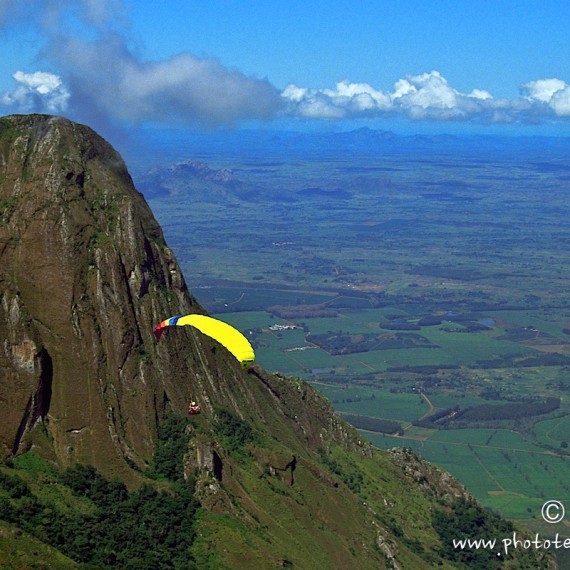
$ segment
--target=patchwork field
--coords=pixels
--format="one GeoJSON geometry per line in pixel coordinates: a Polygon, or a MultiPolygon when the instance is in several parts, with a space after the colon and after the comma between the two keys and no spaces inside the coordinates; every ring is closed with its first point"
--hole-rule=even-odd
{"type": "Polygon", "coordinates": [[[237,147],[224,154],[203,150],[196,154],[215,168],[230,169],[234,177],[226,183],[186,178],[174,168],[147,179],[141,170],[136,177],[180,262],[192,292],[209,312],[246,332],[255,347],[258,363],[265,368],[308,380],[328,397],[339,414],[345,414],[373,444],[383,448],[405,446],[456,475],[487,507],[541,529],[540,506],[548,499],[563,501],[570,511],[570,297],[570,225],[568,149],[562,144],[492,139],[455,140],[441,139],[377,142],[361,132],[359,141],[325,151],[309,137],[299,147],[282,145],[278,137],[259,148],[237,147]]]}

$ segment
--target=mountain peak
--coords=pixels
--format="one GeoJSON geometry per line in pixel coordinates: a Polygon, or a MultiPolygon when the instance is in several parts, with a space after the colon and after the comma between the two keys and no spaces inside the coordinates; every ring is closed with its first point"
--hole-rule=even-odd
{"type": "MultiPolygon", "coordinates": [[[[39,115],[6,117],[0,120],[1,183],[0,188],[0,277],[2,300],[0,311],[0,336],[5,339],[0,361],[3,378],[1,396],[8,412],[0,433],[4,453],[40,445],[40,432],[52,439],[54,455],[62,465],[84,461],[100,467],[114,465],[112,471],[127,473],[125,461],[141,466],[152,453],[156,432],[156,418],[163,414],[165,402],[173,400],[172,376],[180,378],[175,391],[183,384],[181,371],[175,372],[163,356],[158,361],[169,380],[163,382],[148,359],[157,351],[152,343],[152,325],[171,311],[191,312],[193,303],[173,254],[165,244],[161,230],[141,195],[135,190],[123,160],[110,145],[90,129],[61,118],[39,115]]],[[[182,397],[175,405],[182,409],[182,397]]]]}

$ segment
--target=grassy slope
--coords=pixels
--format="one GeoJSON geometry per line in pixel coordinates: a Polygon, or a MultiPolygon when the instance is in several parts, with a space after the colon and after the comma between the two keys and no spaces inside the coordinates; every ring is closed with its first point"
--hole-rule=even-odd
{"type": "Polygon", "coordinates": [[[29,570],[49,568],[53,570],[64,570],[78,568],[78,564],[65,556],[55,549],[27,534],[12,525],[0,521],[0,568],[7,570],[29,570]]]}
{"type": "MultiPolygon", "coordinates": [[[[438,510],[448,511],[456,496],[465,495],[461,487],[440,471],[404,452],[389,453],[371,449],[352,428],[332,416],[330,405],[314,390],[302,381],[278,376],[264,375],[264,379],[274,392],[279,394],[271,406],[263,384],[259,383],[258,402],[263,403],[263,416],[253,423],[260,437],[239,454],[222,452],[225,472],[231,473],[231,478],[224,479],[217,492],[207,496],[208,510],[202,512],[193,553],[200,566],[206,568],[280,568],[288,561],[296,568],[392,568],[390,559],[393,555],[402,568],[458,567],[442,559],[439,549],[443,546],[433,526],[432,513],[438,510]],[[290,472],[276,471],[271,467],[284,467],[293,453],[298,459],[294,485],[290,485],[290,472]]],[[[519,559],[513,567],[525,567],[525,563],[519,559]]],[[[539,567],[535,559],[528,568],[539,567]]]]}

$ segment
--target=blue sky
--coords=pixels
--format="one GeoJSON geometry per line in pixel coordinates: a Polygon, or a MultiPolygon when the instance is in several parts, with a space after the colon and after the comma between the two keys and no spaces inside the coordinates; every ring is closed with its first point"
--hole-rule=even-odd
{"type": "Polygon", "coordinates": [[[147,124],[207,128],[254,126],[269,128],[345,128],[356,126],[423,132],[487,132],[570,135],[570,2],[563,0],[351,0],[151,0],[0,0],[0,113],[45,112],[65,115],[103,131],[147,124]]]}

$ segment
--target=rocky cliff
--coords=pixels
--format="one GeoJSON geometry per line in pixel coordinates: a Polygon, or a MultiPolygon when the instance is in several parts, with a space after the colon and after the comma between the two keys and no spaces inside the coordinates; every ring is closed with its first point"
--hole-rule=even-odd
{"type": "MultiPolygon", "coordinates": [[[[159,427],[167,414],[184,416],[189,398],[197,399],[204,411],[187,424],[183,469],[187,480],[196,480],[195,494],[201,505],[196,524],[198,529],[191,555],[200,568],[402,568],[459,567],[433,520],[435,512],[453,522],[453,505],[471,498],[455,480],[406,452],[383,453],[372,449],[356,432],[336,416],[327,401],[303,381],[270,374],[256,367],[245,372],[219,344],[186,327],[156,343],[152,331],[154,324],[171,315],[202,311],[189,293],[175,259],[143,197],[136,191],[121,157],[91,129],[61,118],[35,115],[0,118],[0,450],[4,458],[13,458],[31,449],[60,469],[79,463],[93,465],[107,476],[119,477],[134,489],[144,480],[159,439],[159,427]]],[[[547,567],[529,552],[506,567],[547,567]]],[[[0,492],[7,513],[13,498],[0,492]]]]}
{"type": "Polygon", "coordinates": [[[109,472],[128,474],[127,464],[142,466],[154,450],[157,423],[168,406],[182,412],[191,392],[190,379],[195,362],[207,361],[200,338],[185,339],[196,347],[190,357],[179,343],[173,352],[165,346],[157,347],[152,332],[153,325],[165,317],[195,309],[173,254],[165,244],[162,233],[142,196],[136,191],[121,157],[90,129],[60,118],[41,116],[11,116],[0,121],[0,366],[1,447],[3,455],[20,452],[35,444],[50,447],[61,466],[77,462],[88,462],[109,472]]]}

